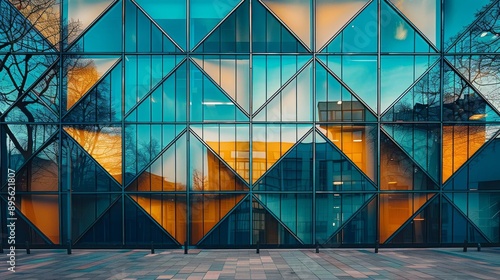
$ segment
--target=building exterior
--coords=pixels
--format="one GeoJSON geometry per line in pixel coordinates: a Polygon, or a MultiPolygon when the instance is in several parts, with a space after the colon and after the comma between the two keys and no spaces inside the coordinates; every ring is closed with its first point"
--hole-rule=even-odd
{"type": "Polygon", "coordinates": [[[500,245],[500,55],[500,0],[213,0],[166,0],[38,1],[0,0],[0,70],[1,222],[2,244],[7,244],[9,233],[6,226],[15,215],[17,244],[27,241],[33,246],[59,247],[70,243],[75,247],[145,247],[153,243],[160,247],[196,247],[303,246],[373,246],[377,241],[384,246],[450,246],[469,242],[500,245]]]}

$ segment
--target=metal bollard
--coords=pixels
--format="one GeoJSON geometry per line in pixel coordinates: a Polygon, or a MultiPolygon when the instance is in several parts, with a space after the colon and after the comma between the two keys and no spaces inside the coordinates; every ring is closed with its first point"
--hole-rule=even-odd
{"type": "Polygon", "coordinates": [[[26,253],[28,254],[32,253],[30,251],[29,242],[27,241],[25,242],[26,246],[26,253]]]}
{"type": "Polygon", "coordinates": [[[256,249],[256,254],[260,254],[260,243],[258,240],[257,242],[256,246],[257,244],[256,249]]]}
{"type": "Polygon", "coordinates": [[[72,254],[72,243],[71,239],[68,239],[67,244],[67,253],[68,255],[72,254]]]}
{"type": "Polygon", "coordinates": [[[184,243],[184,254],[188,254],[188,243],[186,240],[184,243]]]}
{"type": "Polygon", "coordinates": [[[314,252],[319,253],[319,244],[317,240],[315,244],[316,247],[316,251],[314,252]]]}
{"type": "Polygon", "coordinates": [[[467,252],[467,248],[468,244],[467,245],[467,240],[465,239],[464,241],[463,252],[467,252]]]}
{"type": "Polygon", "coordinates": [[[152,240],[151,243],[151,254],[155,254],[154,242],[152,240]]]}
{"type": "Polygon", "coordinates": [[[378,253],[379,247],[379,240],[376,240],[375,245],[375,253],[378,253]]]}
{"type": "Polygon", "coordinates": [[[477,250],[478,252],[481,251],[481,244],[479,243],[477,243],[477,250]]]}
{"type": "Polygon", "coordinates": [[[4,244],[0,243],[0,253],[4,254],[2,253],[4,253],[3,245],[4,244]]]}

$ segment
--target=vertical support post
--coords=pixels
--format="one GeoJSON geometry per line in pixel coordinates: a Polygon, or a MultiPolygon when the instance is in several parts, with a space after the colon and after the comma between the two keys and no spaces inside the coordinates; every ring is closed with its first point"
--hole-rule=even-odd
{"type": "Polygon", "coordinates": [[[68,239],[67,244],[67,253],[68,255],[72,254],[72,243],[71,239],[68,239]]]}
{"type": "Polygon", "coordinates": [[[478,252],[481,251],[481,244],[479,243],[477,243],[477,250],[478,252]]]}
{"type": "Polygon", "coordinates": [[[467,248],[468,244],[467,243],[467,239],[465,239],[464,242],[463,248],[463,252],[467,252],[467,248]]]}
{"type": "Polygon", "coordinates": [[[256,246],[256,254],[260,254],[260,241],[257,241],[256,246]]]}
{"type": "Polygon", "coordinates": [[[25,242],[26,246],[26,254],[30,254],[31,252],[30,253],[29,241],[27,241],[25,242]]]}
{"type": "Polygon", "coordinates": [[[379,240],[376,240],[375,245],[375,253],[378,253],[379,249],[379,240]]]}
{"type": "Polygon", "coordinates": [[[154,242],[152,240],[151,243],[151,254],[155,254],[154,242]]]}
{"type": "Polygon", "coordinates": [[[318,253],[319,253],[319,244],[317,240],[316,239],[315,245],[316,249],[315,252],[318,253]]]}
{"type": "Polygon", "coordinates": [[[185,241],[184,244],[184,254],[188,254],[188,241],[185,241]]]}

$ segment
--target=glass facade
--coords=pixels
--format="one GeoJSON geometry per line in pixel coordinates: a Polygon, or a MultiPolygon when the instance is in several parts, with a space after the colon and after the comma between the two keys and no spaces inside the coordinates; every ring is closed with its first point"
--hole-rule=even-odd
{"type": "Polygon", "coordinates": [[[388,246],[435,246],[474,242],[500,244],[500,0],[165,0],[48,0],[44,1],[0,0],[0,98],[1,194],[0,205],[2,244],[7,244],[8,207],[12,189],[7,180],[15,170],[15,210],[18,242],[28,241],[34,246],[61,246],[70,242],[76,247],[109,247],[166,246],[220,247],[277,246],[372,246],[377,241],[388,246]]]}

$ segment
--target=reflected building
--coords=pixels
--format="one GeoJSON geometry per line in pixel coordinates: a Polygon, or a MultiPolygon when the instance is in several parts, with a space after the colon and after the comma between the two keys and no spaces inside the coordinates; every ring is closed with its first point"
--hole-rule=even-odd
{"type": "MultiPolygon", "coordinates": [[[[1,165],[0,208],[7,209],[9,198],[8,178],[16,171],[16,239],[30,242],[32,247],[62,247],[71,241],[73,248],[133,248],[154,246],[169,248],[247,248],[251,246],[288,247],[313,246],[317,242],[326,247],[372,246],[378,240],[382,246],[461,246],[464,240],[491,245],[500,245],[500,179],[496,163],[500,155],[500,56],[500,38],[495,31],[500,13],[500,1],[302,0],[146,1],[142,0],[74,1],[1,1],[0,6],[0,155],[1,165]]],[[[1,210],[0,227],[5,229],[10,213],[1,210]]],[[[6,232],[0,231],[6,245],[6,232]]]]}

